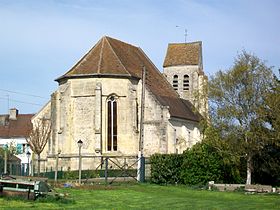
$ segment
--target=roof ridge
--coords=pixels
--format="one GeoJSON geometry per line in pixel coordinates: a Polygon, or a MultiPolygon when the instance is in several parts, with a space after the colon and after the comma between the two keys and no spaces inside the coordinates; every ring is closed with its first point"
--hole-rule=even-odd
{"type": "Polygon", "coordinates": [[[71,69],[67,71],[64,75],[59,77],[56,79],[54,80],[56,81],[60,79],[69,73],[73,70],[80,65],[83,60],[86,59],[86,58],[95,47],[98,46],[99,42],[103,40],[102,39],[98,41],[93,47],[89,49],[87,53],[79,59],[79,61],[70,68],[71,69]]]}
{"type": "Polygon", "coordinates": [[[105,41],[106,37],[104,37],[100,40],[102,40],[100,53],[99,56],[99,60],[98,64],[97,73],[101,73],[100,72],[101,65],[103,52],[104,44],[104,39],[105,41]]]}
{"type": "Polygon", "coordinates": [[[110,42],[108,39],[108,38],[111,39],[112,39],[112,38],[105,36],[105,39],[108,43],[113,53],[116,57],[124,69],[127,73],[127,74],[131,76],[130,72],[128,71],[122,62],[118,55],[117,55],[110,42]]]}
{"type": "Polygon", "coordinates": [[[167,45],[184,45],[197,44],[202,44],[202,41],[193,41],[195,42],[191,42],[179,43],[170,43],[167,45]]]}
{"type": "Polygon", "coordinates": [[[121,40],[107,36],[104,37],[110,40],[116,41],[122,43],[126,45],[128,45],[135,48],[138,48],[140,46],[136,46],[130,43],[125,42],[121,40]]]}

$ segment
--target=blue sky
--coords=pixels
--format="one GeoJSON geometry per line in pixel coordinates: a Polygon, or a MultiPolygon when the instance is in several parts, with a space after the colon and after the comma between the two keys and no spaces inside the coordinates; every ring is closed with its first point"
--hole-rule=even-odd
{"type": "Polygon", "coordinates": [[[267,66],[274,66],[275,73],[280,66],[280,1],[276,0],[171,0],[144,0],[138,1],[124,0],[1,0],[0,2],[0,113],[7,113],[8,107],[17,107],[21,113],[36,113],[48,100],[52,92],[57,88],[57,84],[54,80],[70,69],[102,36],[107,35],[141,47],[159,69],[161,70],[168,43],[185,42],[184,31],[188,30],[187,42],[199,40],[203,42],[203,54],[204,70],[207,75],[213,75],[217,70],[230,68],[237,53],[243,50],[253,53],[262,59],[267,61],[267,66]],[[30,95],[41,96],[36,97],[30,95]]]}

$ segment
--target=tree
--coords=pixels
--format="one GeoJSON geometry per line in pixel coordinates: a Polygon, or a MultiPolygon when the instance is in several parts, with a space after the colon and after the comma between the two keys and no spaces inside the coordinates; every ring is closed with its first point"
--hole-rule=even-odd
{"type": "Polygon", "coordinates": [[[38,157],[37,162],[38,160],[38,174],[40,174],[40,156],[46,145],[50,137],[51,133],[51,123],[49,119],[43,118],[41,119],[39,119],[34,122],[33,121],[33,125],[32,129],[29,134],[27,139],[26,139],[31,149],[38,157]]]}
{"type": "Polygon", "coordinates": [[[280,80],[275,76],[274,75],[273,81],[274,81],[271,85],[271,91],[266,94],[265,96],[265,100],[263,105],[259,110],[259,115],[262,117],[263,123],[267,123],[270,125],[265,127],[268,131],[270,135],[269,138],[272,138],[279,141],[275,141],[279,143],[280,139],[280,80]]]}
{"type": "Polygon", "coordinates": [[[2,148],[0,148],[0,171],[4,170],[3,171],[5,172],[5,167],[8,172],[9,169],[7,168],[10,160],[12,160],[13,156],[17,154],[18,154],[18,153],[17,149],[15,145],[17,144],[13,141],[8,144],[4,145],[4,147],[2,148]]]}
{"type": "Polygon", "coordinates": [[[240,183],[244,181],[244,169],[242,166],[242,161],[244,160],[234,153],[236,152],[232,150],[232,146],[230,141],[224,141],[222,136],[222,132],[210,124],[209,123],[207,127],[205,130],[204,137],[202,141],[202,143],[208,146],[208,148],[211,148],[212,152],[213,152],[220,156],[222,160],[222,164],[221,181],[224,183],[240,183]]]}
{"type": "Polygon", "coordinates": [[[260,119],[259,110],[264,104],[267,95],[271,90],[271,85],[274,81],[273,75],[271,67],[267,67],[264,62],[254,55],[250,54],[245,51],[239,54],[235,60],[233,67],[226,71],[218,71],[215,75],[210,78],[209,85],[209,91],[210,113],[213,126],[221,131],[221,136],[224,141],[228,141],[231,152],[236,156],[242,157],[246,157],[246,163],[247,173],[246,184],[251,184],[251,177],[253,169],[252,159],[254,155],[258,154],[262,148],[269,144],[272,139],[266,137],[263,128],[265,128],[264,121],[260,119]]]}
{"type": "Polygon", "coordinates": [[[274,140],[269,144],[264,147],[260,152],[260,154],[258,154],[253,158],[254,165],[257,169],[253,178],[259,182],[257,183],[277,185],[280,180],[280,80],[274,75],[274,81],[271,85],[271,91],[266,94],[264,103],[262,107],[260,107],[259,112],[260,119],[263,121],[262,131],[267,135],[263,136],[268,139],[274,140]]]}

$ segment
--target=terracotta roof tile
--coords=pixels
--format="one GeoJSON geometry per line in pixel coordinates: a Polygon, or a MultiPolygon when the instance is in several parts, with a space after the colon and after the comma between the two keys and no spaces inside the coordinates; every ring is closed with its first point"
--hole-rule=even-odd
{"type": "Polygon", "coordinates": [[[193,42],[191,43],[173,43],[169,44],[164,62],[163,67],[173,66],[184,65],[201,65],[202,42],[193,42]]]}
{"type": "Polygon", "coordinates": [[[56,81],[60,82],[61,80],[73,77],[81,77],[97,75],[117,75],[131,77],[141,79],[143,65],[146,69],[146,81],[147,87],[156,97],[161,104],[170,107],[170,112],[172,116],[195,121],[199,121],[199,115],[194,113],[191,107],[185,104],[166,79],[146,55],[140,48],[124,42],[105,36],[71,69],[65,74],[56,80],[56,81]]]}
{"type": "Polygon", "coordinates": [[[0,138],[10,138],[21,137],[25,137],[31,129],[32,128],[31,119],[34,115],[32,114],[18,114],[16,120],[9,120],[9,115],[0,115],[1,121],[4,123],[0,123],[0,138]],[[5,122],[2,121],[4,120],[5,122]]]}

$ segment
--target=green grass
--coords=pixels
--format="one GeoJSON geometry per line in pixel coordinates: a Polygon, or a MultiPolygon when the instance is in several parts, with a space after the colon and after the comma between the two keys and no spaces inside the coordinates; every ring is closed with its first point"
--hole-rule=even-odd
{"type": "Polygon", "coordinates": [[[238,192],[222,192],[202,190],[195,190],[182,186],[162,186],[147,184],[136,185],[104,186],[85,187],[82,189],[70,188],[62,188],[57,190],[60,192],[69,194],[66,199],[57,200],[53,198],[45,199],[41,199],[34,201],[26,201],[15,199],[0,198],[0,209],[76,209],[80,210],[91,209],[235,209],[233,210],[239,209],[280,209],[280,196],[268,194],[248,195],[238,192]]]}

